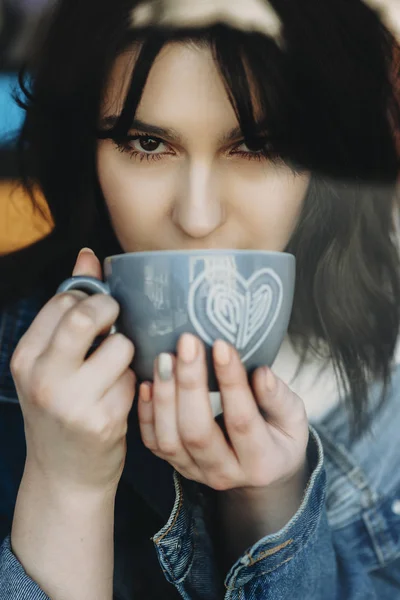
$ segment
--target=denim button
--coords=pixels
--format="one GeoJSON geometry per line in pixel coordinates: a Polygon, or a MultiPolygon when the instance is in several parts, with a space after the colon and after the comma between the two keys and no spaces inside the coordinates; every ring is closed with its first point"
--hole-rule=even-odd
{"type": "Polygon", "coordinates": [[[392,504],[392,509],[393,513],[400,516],[400,499],[396,499],[392,504]]]}

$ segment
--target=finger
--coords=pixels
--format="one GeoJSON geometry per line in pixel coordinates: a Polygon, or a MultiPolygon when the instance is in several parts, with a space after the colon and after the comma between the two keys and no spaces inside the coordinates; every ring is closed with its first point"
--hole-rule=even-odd
{"type": "Polygon", "coordinates": [[[114,324],[119,314],[119,305],[114,299],[107,295],[95,294],[78,303],[64,315],[53,334],[48,347],[42,355],[43,360],[51,360],[54,368],[58,368],[61,373],[66,373],[80,368],[94,340],[100,333],[114,324]]]}
{"type": "MultiPolygon", "coordinates": [[[[33,362],[36,357],[40,355],[47,346],[52,336],[55,329],[64,315],[81,300],[85,299],[88,295],[83,292],[75,290],[67,293],[57,295],[48,302],[39,313],[26,334],[20,339],[30,356],[33,362]]],[[[99,261],[93,252],[88,248],[83,248],[79,254],[73,273],[74,276],[81,275],[89,275],[101,279],[102,275],[101,266],[99,261]]]]}
{"type": "Polygon", "coordinates": [[[282,380],[275,376],[270,367],[263,367],[255,372],[253,378],[253,386],[257,401],[268,423],[272,424],[281,431],[284,435],[295,438],[298,437],[299,425],[307,421],[307,416],[305,406],[301,398],[290,389],[282,380]]]}
{"type": "Polygon", "coordinates": [[[131,369],[127,369],[115,382],[113,386],[104,394],[99,403],[105,409],[105,413],[114,421],[122,420],[126,419],[132,407],[134,401],[136,388],[136,377],[131,369]]]}
{"type": "Polygon", "coordinates": [[[101,404],[94,402],[93,396],[90,392],[86,395],[82,389],[81,401],[77,402],[72,398],[67,411],[65,403],[60,397],[55,397],[52,411],[56,414],[63,415],[63,419],[75,427],[79,424],[97,436],[101,436],[104,441],[110,444],[120,443],[121,439],[126,437],[128,429],[128,416],[133,404],[135,393],[135,375],[131,372],[125,372],[101,400],[101,404]]]}
{"type": "Polygon", "coordinates": [[[155,454],[159,451],[155,430],[153,397],[152,386],[150,382],[145,382],[140,385],[138,404],[138,413],[141,436],[144,445],[155,454]]]}
{"type": "Polygon", "coordinates": [[[14,353],[11,363],[12,371],[20,376],[24,373],[28,376],[36,359],[45,351],[56,329],[64,316],[81,301],[88,297],[85,293],[78,291],[71,291],[55,296],[43,307],[34,320],[27,332],[22,336],[14,353]]]}
{"type": "Polygon", "coordinates": [[[220,428],[215,421],[209,399],[207,371],[204,346],[194,335],[186,334],[180,338],[178,345],[177,373],[178,427],[183,444],[194,461],[207,477],[209,486],[211,480],[218,476],[233,479],[237,477],[237,461],[228,445],[220,428]]]}
{"type": "Polygon", "coordinates": [[[224,412],[224,421],[229,438],[241,464],[245,466],[255,448],[263,444],[266,435],[265,422],[260,412],[248,382],[247,375],[237,351],[231,346],[222,340],[216,340],[213,349],[213,356],[224,412]]]}
{"type": "Polygon", "coordinates": [[[73,276],[90,276],[102,280],[102,270],[101,265],[99,260],[91,249],[87,248],[83,248],[80,252],[77,259],[73,272],[73,276]]]}
{"type": "MultiPolygon", "coordinates": [[[[19,346],[24,348],[24,364],[28,361],[32,364],[37,357],[44,351],[53,335],[54,331],[66,313],[82,300],[88,297],[86,293],[76,290],[74,290],[54,297],[44,306],[35,319],[26,334],[21,338],[19,346]]],[[[102,275],[100,262],[94,254],[92,250],[85,248],[79,254],[73,273],[74,276],[81,275],[89,275],[101,279],[102,275]]]]}
{"type": "Polygon", "coordinates": [[[175,357],[171,354],[163,353],[154,361],[154,381],[152,391],[152,397],[154,420],[155,433],[159,450],[168,461],[178,464],[182,467],[188,465],[190,459],[183,447],[178,432],[176,396],[175,373],[175,357]]]}
{"type": "Polygon", "coordinates": [[[109,336],[104,340],[96,350],[83,364],[80,370],[80,374],[83,380],[91,382],[91,386],[94,393],[100,396],[107,392],[130,366],[134,356],[135,348],[131,341],[122,334],[118,333],[109,336]]]}

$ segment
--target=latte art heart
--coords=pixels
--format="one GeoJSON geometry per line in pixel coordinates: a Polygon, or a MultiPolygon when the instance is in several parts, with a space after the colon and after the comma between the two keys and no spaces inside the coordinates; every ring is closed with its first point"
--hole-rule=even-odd
{"type": "Polygon", "coordinates": [[[189,293],[189,313],[192,324],[202,339],[211,346],[217,338],[221,337],[237,348],[241,355],[243,363],[249,359],[266,339],[278,317],[282,303],[283,295],[282,281],[272,269],[262,269],[253,274],[249,280],[244,279],[239,273],[232,271],[227,275],[227,271],[214,272],[212,278],[203,271],[192,283],[189,293]]]}

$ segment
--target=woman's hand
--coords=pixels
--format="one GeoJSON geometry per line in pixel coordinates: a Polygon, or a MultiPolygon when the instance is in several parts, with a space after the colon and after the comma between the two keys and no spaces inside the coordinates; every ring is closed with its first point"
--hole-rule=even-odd
{"type": "Polygon", "coordinates": [[[250,491],[257,489],[277,489],[299,478],[299,473],[305,473],[306,452],[309,436],[308,421],[303,401],[267,368],[260,368],[254,373],[253,382],[254,394],[248,383],[246,372],[235,349],[221,341],[215,343],[213,351],[214,360],[224,411],[224,421],[228,440],[214,418],[209,399],[204,345],[195,337],[186,333],[179,341],[177,358],[170,355],[162,355],[158,360],[154,370],[154,384],[141,384],[138,409],[143,442],[155,455],[167,461],[186,478],[197,481],[221,492],[239,488],[250,491]]]}
{"type": "MultiPolygon", "coordinates": [[[[87,296],[80,292],[68,292],[52,298],[41,311],[18,345],[12,359],[11,368],[24,418],[27,448],[27,463],[31,472],[38,472],[61,489],[99,491],[116,489],[123,469],[126,453],[127,419],[134,399],[135,377],[129,366],[133,358],[134,350],[132,343],[121,334],[110,335],[90,357],[86,356],[95,338],[110,329],[120,312],[116,300],[104,295],[87,296]]],[[[83,251],[78,259],[73,275],[90,275],[101,278],[101,264],[91,251],[83,251]]]]}
{"type": "Polygon", "coordinates": [[[160,26],[165,27],[200,27],[209,26],[219,23],[224,23],[232,27],[246,31],[256,31],[279,41],[281,32],[281,21],[272,6],[265,0],[241,0],[237,1],[227,0],[145,0],[132,12],[132,22],[134,27],[160,26]]]}

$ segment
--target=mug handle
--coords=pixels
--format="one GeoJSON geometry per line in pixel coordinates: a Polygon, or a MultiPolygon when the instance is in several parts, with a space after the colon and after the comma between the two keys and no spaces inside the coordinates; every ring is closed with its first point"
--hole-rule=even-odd
{"type": "MultiPolygon", "coordinates": [[[[91,295],[98,294],[111,295],[110,289],[107,283],[104,283],[95,278],[87,276],[77,276],[68,279],[61,284],[57,290],[56,295],[73,290],[78,290],[91,295]]],[[[113,325],[110,330],[109,335],[117,333],[117,329],[116,325],[113,325]]]]}

